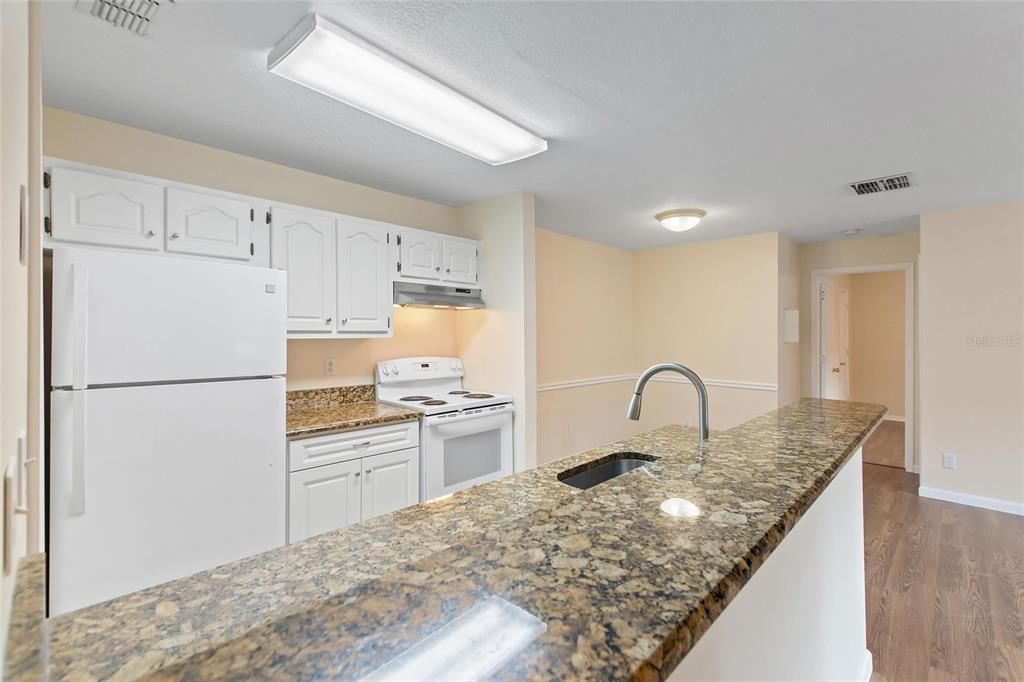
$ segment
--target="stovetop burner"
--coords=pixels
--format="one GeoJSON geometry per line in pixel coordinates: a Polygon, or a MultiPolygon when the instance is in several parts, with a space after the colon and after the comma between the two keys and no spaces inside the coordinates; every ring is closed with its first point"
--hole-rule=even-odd
{"type": "Polygon", "coordinates": [[[447,394],[452,395],[467,395],[471,392],[470,391],[462,390],[453,390],[455,391],[451,391],[447,394]]]}
{"type": "Polygon", "coordinates": [[[481,393],[469,393],[464,396],[469,399],[486,399],[495,397],[491,394],[481,393]]]}
{"type": "Polygon", "coordinates": [[[422,402],[421,404],[427,406],[433,406],[444,405],[448,402],[443,400],[437,399],[429,399],[422,402]]]}
{"type": "Polygon", "coordinates": [[[413,396],[408,396],[400,398],[401,401],[406,402],[419,402],[428,401],[431,399],[430,396],[415,395],[413,396]]]}

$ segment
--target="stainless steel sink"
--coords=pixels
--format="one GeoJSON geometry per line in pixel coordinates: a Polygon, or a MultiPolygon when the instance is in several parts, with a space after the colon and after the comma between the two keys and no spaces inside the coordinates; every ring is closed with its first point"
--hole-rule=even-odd
{"type": "Polygon", "coordinates": [[[658,459],[658,457],[641,453],[629,452],[619,452],[600,459],[596,464],[592,462],[558,473],[558,480],[568,485],[585,490],[644,466],[658,459]]]}

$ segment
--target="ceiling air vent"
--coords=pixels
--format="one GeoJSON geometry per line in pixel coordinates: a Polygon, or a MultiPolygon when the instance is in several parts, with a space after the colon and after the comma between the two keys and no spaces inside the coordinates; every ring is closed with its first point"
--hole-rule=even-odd
{"type": "Polygon", "coordinates": [[[138,35],[145,35],[148,31],[162,2],[172,3],[176,0],[93,0],[90,10],[91,14],[106,21],[116,27],[124,28],[138,35]]]}
{"type": "Polygon", "coordinates": [[[911,178],[909,174],[898,174],[884,177],[855,182],[849,185],[852,190],[858,195],[864,195],[890,191],[908,188],[911,186],[911,178]]]}

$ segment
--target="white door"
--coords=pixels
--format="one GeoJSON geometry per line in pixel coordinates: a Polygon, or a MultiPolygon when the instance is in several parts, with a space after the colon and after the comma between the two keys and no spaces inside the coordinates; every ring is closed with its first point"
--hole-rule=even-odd
{"type": "Polygon", "coordinates": [[[332,331],[335,327],[336,305],[336,264],[334,219],[330,214],[302,211],[280,206],[271,206],[271,261],[273,267],[287,271],[288,332],[307,332],[332,331]]]}
{"type": "Polygon", "coordinates": [[[417,230],[401,230],[400,255],[401,270],[398,274],[403,278],[430,280],[438,280],[441,276],[441,259],[440,236],[433,233],[417,230]]]}
{"type": "Polygon", "coordinates": [[[285,272],[239,264],[96,249],[61,247],[53,249],[51,386],[84,386],[283,375],[286,371],[285,272]]]}
{"type": "Polygon", "coordinates": [[[443,279],[450,282],[473,284],[478,283],[478,256],[477,252],[478,244],[474,241],[449,238],[442,237],[442,246],[443,279]]]}
{"type": "Polygon", "coordinates": [[[250,260],[253,251],[252,235],[255,216],[255,206],[248,201],[218,194],[170,187],[166,191],[166,250],[172,252],[244,260],[250,260]]]}
{"type": "Polygon", "coordinates": [[[50,468],[48,557],[51,616],[195,573],[285,544],[285,379],[265,379],[51,392],[50,468]]]}
{"type": "Polygon", "coordinates": [[[419,448],[409,448],[403,450],[366,457],[361,460],[363,472],[362,497],[362,520],[388,513],[416,504],[420,501],[419,494],[419,448]]]}
{"type": "Polygon", "coordinates": [[[289,527],[288,540],[292,543],[359,522],[361,510],[361,477],[360,460],[352,460],[292,473],[289,477],[289,527]]]}
{"type": "Polygon", "coordinates": [[[57,167],[50,170],[51,232],[53,240],[159,251],[164,237],[163,191],[161,185],[137,180],[129,180],[97,173],[57,167]]]}
{"type": "Polygon", "coordinates": [[[819,384],[821,388],[821,397],[846,401],[849,397],[849,302],[848,291],[826,277],[819,292],[820,309],[819,322],[821,326],[820,333],[821,350],[819,384]]]}
{"type": "Polygon", "coordinates": [[[391,279],[388,267],[389,233],[387,226],[368,221],[346,217],[337,217],[338,266],[337,274],[338,286],[338,317],[337,330],[342,333],[388,332],[390,328],[390,317],[393,297],[390,288],[391,279]]]}

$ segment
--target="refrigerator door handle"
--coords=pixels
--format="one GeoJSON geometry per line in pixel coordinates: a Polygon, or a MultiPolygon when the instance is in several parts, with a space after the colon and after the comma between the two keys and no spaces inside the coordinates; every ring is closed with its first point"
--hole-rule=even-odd
{"type": "Polygon", "coordinates": [[[88,270],[86,264],[77,262],[71,264],[72,278],[72,389],[85,389],[87,385],[88,327],[88,270]]]}
{"type": "Polygon", "coordinates": [[[73,516],[83,515],[85,511],[85,476],[87,437],[86,429],[87,411],[87,391],[75,389],[72,393],[72,432],[71,455],[71,491],[69,512],[73,516]]]}

